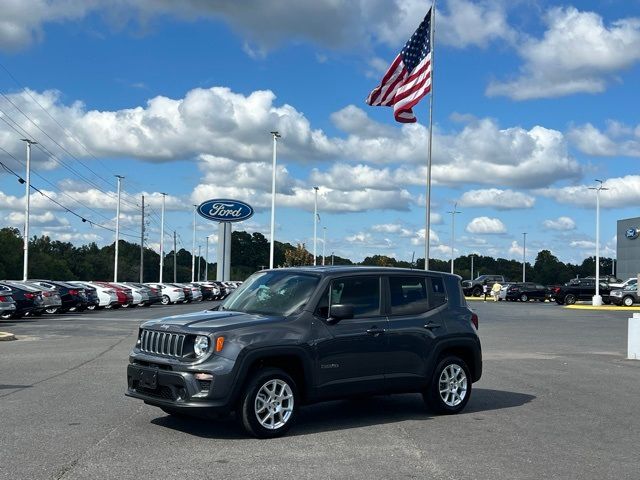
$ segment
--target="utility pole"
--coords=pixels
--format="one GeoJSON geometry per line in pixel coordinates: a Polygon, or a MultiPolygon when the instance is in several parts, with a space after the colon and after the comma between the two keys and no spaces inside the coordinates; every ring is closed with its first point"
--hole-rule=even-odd
{"type": "Polygon", "coordinates": [[[197,208],[198,206],[194,204],[193,219],[193,232],[192,249],[191,254],[192,252],[192,262],[191,277],[191,281],[194,282],[195,280],[195,254],[196,232],[196,216],[197,208]]]}
{"type": "Polygon", "coordinates": [[[24,252],[23,261],[23,281],[28,280],[28,264],[29,242],[30,205],[30,172],[31,150],[31,146],[38,143],[29,139],[23,138],[22,141],[26,142],[26,175],[25,216],[24,229],[23,248],[24,252]]]}
{"type": "Polygon", "coordinates": [[[316,266],[317,264],[317,228],[318,218],[317,207],[318,193],[319,187],[314,186],[315,195],[314,208],[314,213],[313,248],[313,265],[316,266]]]}
{"type": "Polygon", "coordinates": [[[159,283],[163,283],[163,277],[164,255],[164,225],[165,207],[165,203],[166,193],[162,193],[161,223],[160,244],[160,260],[159,283]]]}
{"type": "Polygon", "coordinates": [[[144,199],[144,195],[142,195],[141,212],[142,212],[141,229],[141,233],[140,256],[140,283],[144,283],[144,277],[143,273],[144,267],[144,246],[145,224],[145,214],[144,212],[145,208],[144,199]]]}
{"type": "Polygon", "coordinates": [[[454,271],[454,250],[455,228],[455,215],[462,212],[456,210],[457,204],[457,202],[455,202],[453,211],[446,212],[451,214],[452,218],[451,244],[451,272],[453,275],[454,271]]]}
{"type": "Polygon", "coordinates": [[[527,232],[523,232],[523,263],[522,280],[523,284],[526,280],[526,238],[527,232]]]}
{"type": "Polygon", "coordinates": [[[119,243],[119,228],[120,212],[121,190],[121,181],[124,177],[120,175],[116,175],[117,181],[117,203],[116,220],[115,243],[114,266],[114,282],[118,282],[118,265],[119,243]]]}
{"type": "Polygon", "coordinates": [[[269,132],[273,135],[273,145],[272,168],[272,188],[271,211],[270,240],[270,245],[269,268],[274,269],[274,256],[275,234],[275,208],[276,186],[276,162],[277,140],[281,135],[276,131],[269,132]]]}
{"type": "Polygon", "coordinates": [[[177,246],[176,237],[176,233],[175,229],[173,233],[174,245],[174,258],[173,279],[173,283],[177,283],[177,246]]]}
{"type": "Polygon", "coordinates": [[[471,254],[471,276],[470,280],[473,280],[474,278],[474,274],[473,276],[474,270],[474,254],[471,254]]]}
{"type": "Polygon", "coordinates": [[[201,279],[201,245],[198,245],[198,269],[197,273],[198,277],[198,281],[202,280],[201,279]]]}

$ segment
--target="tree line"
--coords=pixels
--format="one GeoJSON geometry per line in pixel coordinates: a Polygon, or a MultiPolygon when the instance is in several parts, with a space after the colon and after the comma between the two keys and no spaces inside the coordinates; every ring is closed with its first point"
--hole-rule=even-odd
{"type": "MultiPolygon", "coordinates": [[[[99,247],[93,242],[79,247],[67,242],[52,240],[47,236],[34,237],[29,240],[29,278],[65,280],[99,280],[108,281],[113,280],[114,244],[99,247]]],[[[231,279],[243,280],[255,271],[269,267],[269,243],[265,236],[257,232],[233,231],[232,235],[231,256],[231,279]]],[[[548,250],[542,250],[537,254],[534,264],[526,263],[526,276],[527,280],[549,285],[563,283],[572,278],[593,275],[595,271],[595,257],[588,257],[579,265],[562,262],[548,250]]],[[[23,241],[19,229],[1,228],[0,233],[0,279],[21,279],[23,271],[23,241]]],[[[503,274],[506,279],[517,281],[522,279],[522,262],[473,254],[474,277],[483,274],[503,274]]],[[[120,239],[119,246],[119,265],[118,280],[123,281],[140,281],[140,246],[120,239]]],[[[276,241],[274,245],[274,266],[296,266],[313,264],[313,256],[302,243],[295,245],[276,241]]],[[[400,267],[422,269],[424,265],[424,258],[413,263],[382,255],[374,255],[365,258],[359,265],[400,267]]],[[[186,282],[191,280],[192,254],[182,247],[175,253],[176,282],[186,282]]],[[[148,248],[144,248],[144,282],[159,281],[159,254],[148,248]]],[[[205,263],[205,259],[196,257],[196,278],[205,279],[205,270],[210,280],[216,279],[216,262],[205,263]]],[[[455,273],[466,279],[471,278],[471,254],[454,259],[455,273]]],[[[174,281],[174,254],[173,250],[164,255],[163,281],[174,281]]],[[[450,272],[450,261],[430,259],[430,270],[450,272]]],[[[325,258],[325,263],[337,265],[355,265],[350,259],[333,255],[325,258]]],[[[612,258],[601,258],[601,274],[611,272],[612,258]]],[[[317,257],[317,265],[322,264],[322,257],[317,257]]]]}

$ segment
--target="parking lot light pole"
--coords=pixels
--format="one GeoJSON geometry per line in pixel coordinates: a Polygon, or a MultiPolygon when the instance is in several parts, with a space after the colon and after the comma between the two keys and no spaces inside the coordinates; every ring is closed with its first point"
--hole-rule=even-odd
{"type": "Polygon", "coordinates": [[[314,215],[313,219],[314,223],[313,238],[313,265],[316,266],[317,262],[316,255],[317,257],[317,230],[318,216],[317,209],[318,193],[319,187],[314,186],[315,195],[314,206],[314,215]]]}
{"type": "Polygon", "coordinates": [[[24,254],[23,261],[23,281],[26,281],[28,277],[28,262],[29,240],[30,207],[30,171],[31,149],[31,145],[38,143],[29,139],[23,138],[22,141],[26,142],[26,181],[25,210],[24,232],[23,245],[24,254]]]}
{"type": "Polygon", "coordinates": [[[116,220],[114,254],[114,282],[118,282],[118,266],[119,244],[119,236],[120,214],[121,190],[121,181],[124,177],[120,175],[116,175],[117,181],[117,197],[116,220]]]}
{"type": "Polygon", "coordinates": [[[159,283],[163,283],[163,276],[164,256],[163,252],[164,250],[164,225],[165,207],[165,203],[166,193],[161,193],[162,197],[161,220],[160,245],[160,253],[159,276],[159,283]]]}
{"type": "Polygon", "coordinates": [[[209,239],[213,234],[206,236],[205,258],[205,276],[204,281],[208,281],[208,263],[209,263],[208,259],[209,251],[209,239]]]}
{"type": "Polygon", "coordinates": [[[198,268],[197,273],[198,277],[198,281],[201,281],[201,275],[200,277],[201,269],[201,245],[198,245],[198,268]]]}
{"type": "Polygon", "coordinates": [[[194,204],[193,219],[193,232],[192,249],[191,254],[192,252],[192,260],[191,277],[191,281],[194,282],[195,280],[195,256],[196,234],[196,214],[198,205],[194,204]]]}
{"type": "Polygon", "coordinates": [[[523,284],[526,280],[526,238],[527,232],[523,232],[523,262],[522,279],[523,284]]]}
{"type": "Polygon", "coordinates": [[[472,252],[471,257],[471,276],[470,280],[473,280],[474,278],[473,274],[474,270],[474,255],[472,252]]]}
{"type": "Polygon", "coordinates": [[[451,272],[453,275],[454,271],[454,250],[455,228],[455,214],[462,213],[462,212],[456,210],[457,205],[457,201],[454,204],[454,208],[452,211],[446,212],[452,215],[452,220],[451,243],[451,272]]]}
{"type": "Polygon", "coordinates": [[[598,306],[602,305],[602,298],[600,294],[599,282],[600,278],[599,271],[599,262],[600,258],[599,249],[600,238],[599,234],[600,214],[600,205],[599,198],[601,190],[607,190],[609,189],[603,186],[604,180],[594,179],[600,184],[596,187],[590,187],[590,189],[596,191],[596,257],[595,261],[596,273],[595,287],[596,289],[595,294],[592,299],[592,306],[598,306]]]}
{"type": "Polygon", "coordinates": [[[325,226],[323,226],[323,240],[322,259],[322,266],[325,266],[325,260],[326,242],[326,233],[327,227],[325,226]]]}
{"type": "Polygon", "coordinates": [[[277,144],[277,139],[282,136],[276,131],[271,131],[273,138],[272,170],[272,187],[271,210],[270,239],[270,245],[269,268],[274,269],[274,255],[275,233],[275,207],[276,185],[276,166],[277,144]]]}

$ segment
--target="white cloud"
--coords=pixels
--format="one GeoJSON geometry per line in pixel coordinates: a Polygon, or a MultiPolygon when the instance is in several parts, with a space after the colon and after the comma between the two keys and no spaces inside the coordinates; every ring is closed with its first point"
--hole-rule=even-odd
{"type": "Polygon", "coordinates": [[[570,242],[569,246],[573,248],[585,249],[594,250],[596,246],[595,242],[591,241],[583,240],[576,240],[570,242]]]}
{"type": "Polygon", "coordinates": [[[561,216],[554,220],[550,219],[544,220],[543,225],[545,229],[550,230],[563,231],[567,231],[576,229],[576,222],[572,218],[565,216],[561,216]]]}
{"type": "Polygon", "coordinates": [[[486,88],[489,96],[504,95],[516,100],[557,97],[577,93],[598,93],[604,91],[608,82],[614,74],[640,61],[640,18],[628,18],[615,21],[609,25],[605,25],[601,16],[593,12],[582,12],[573,7],[551,9],[546,16],[547,29],[541,39],[531,38],[524,42],[518,52],[525,62],[518,78],[504,82],[494,81],[486,88]]]}
{"type": "Polygon", "coordinates": [[[473,234],[500,234],[506,232],[506,227],[501,220],[495,218],[491,218],[484,216],[480,216],[482,217],[477,217],[471,220],[467,226],[466,231],[473,234]]]}
{"type": "Polygon", "coordinates": [[[572,143],[576,145],[579,150],[589,155],[598,156],[618,156],[640,157],[640,124],[635,127],[628,126],[616,121],[608,121],[606,130],[602,131],[589,123],[579,126],[573,127],[568,133],[568,137],[572,143]]]}
{"type": "Polygon", "coordinates": [[[510,255],[521,258],[522,256],[524,251],[524,247],[520,245],[516,240],[512,241],[511,245],[508,251],[510,255]]]}
{"type": "MultiPolygon", "coordinates": [[[[170,16],[187,21],[196,19],[223,20],[240,33],[244,40],[244,51],[253,58],[262,58],[271,49],[284,42],[305,40],[334,49],[351,49],[355,44],[365,49],[375,43],[383,43],[397,48],[408,39],[429,7],[421,0],[394,0],[390,2],[363,0],[318,0],[311,2],[263,2],[259,0],[246,0],[242,2],[207,2],[199,0],[185,0],[178,2],[167,0],[120,0],[116,2],[101,2],[97,0],[74,0],[56,1],[34,0],[14,0],[3,6],[3,21],[0,25],[0,49],[9,50],[23,48],[43,38],[43,24],[81,19],[92,13],[102,14],[115,30],[131,24],[139,30],[148,30],[149,21],[161,16],[170,16]]],[[[501,2],[489,0],[474,2],[467,0],[447,0],[445,9],[438,12],[439,36],[438,41],[457,47],[476,46],[485,47],[493,40],[510,39],[513,35],[501,2]]]]}
{"type": "Polygon", "coordinates": [[[511,190],[504,190],[494,188],[490,189],[472,190],[464,193],[460,198],[458,205],[464,207],[492,207],[501,210],[532,208],[535,203],[535,198],[529,195],[511,190]]]}
{"type": "MultiPolygon", "coordinates": [[[[624,177],[608,178],[603,185],[608,189],[600,192],[600,206],[603,208],[619,208],[626,207],[630,205],[636,205],[640,203],[640,175],[628,175],[624,177]]],[[[541,189],[536,191],[541,195],[555,199],[559,203],[574,205],[585,208],[595,208],[596,204],[596,191],[588,189],[594,185],[576,185],[562,187],[541,189]]]]}

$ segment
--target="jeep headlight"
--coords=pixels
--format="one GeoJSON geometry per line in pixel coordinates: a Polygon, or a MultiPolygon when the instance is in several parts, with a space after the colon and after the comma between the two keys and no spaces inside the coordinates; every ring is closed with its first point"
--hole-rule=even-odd
{"type": "Polygon", "coordinates": [[[619,290],[615,290],[613,291],[612,291],[610,295],[613,296],[617,296],[615,297],[622,296],[623,292],[619,290]]]}
{"type": "Polygon", "coordinates": [[[210,343],[208,336],[198,335],[195,340],[194,345],[194,352],[197,358],[201,358],[208,352],[210,343]]]}

